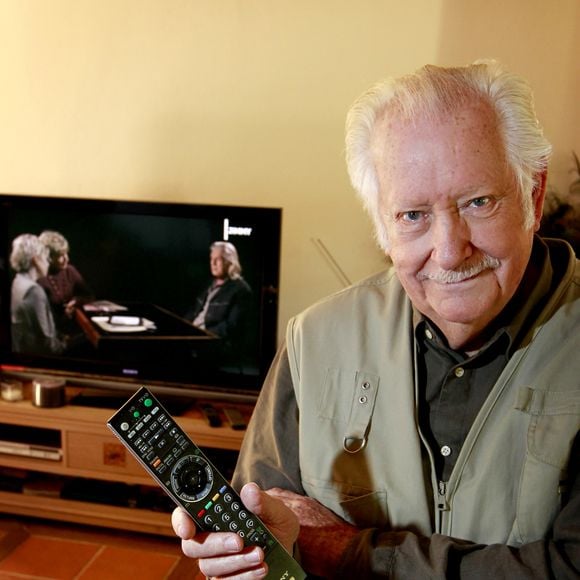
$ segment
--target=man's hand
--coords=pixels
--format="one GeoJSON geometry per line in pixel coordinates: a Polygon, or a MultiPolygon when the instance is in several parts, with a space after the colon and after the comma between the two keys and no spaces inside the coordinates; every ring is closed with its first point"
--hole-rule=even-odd
{"type": "MultiPolygon", "coordinates": [[[[201,572],[208,577],[217,578],[226,576],[230,579],[240,579],[264,578],[267,573],[267,565],[263,562],[264,556],[262,549],[257,547],[244,547],[242,539],[236,534],[223,532],[216,533],[200,532],[193,521],[183,509],[177,507],[172,514],[172,523],[174,531],[182,540],[182,550],[185,555],[199,560],[198,564],[201,572]]],[[[299,524],[297,518],[283,502],[263,491],[255,483],[249,483],[242,488],[240,496],[245,506],[262,520],[283,546],[291,553],[299,531],[299,524]]]]}
{"type": "Polygon", "coordinates": [[[341,519],[334,513],[315,500],[307,496],[299,495],[289,491],[277,488],[273,488],[267,492],[271,497],[275,497],[284,502],[298,518],[300,529],[298,540],[298,545],[300,552],[300,559],[305,570],[312,574],[326,578],[333,578],[343,554],[352,538],[358,533],[359,529],[341,519]]]}

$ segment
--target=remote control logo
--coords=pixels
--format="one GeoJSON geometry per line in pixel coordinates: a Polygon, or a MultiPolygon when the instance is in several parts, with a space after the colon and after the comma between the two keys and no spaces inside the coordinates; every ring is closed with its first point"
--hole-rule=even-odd
{"type": "Polygon", "coordinates": [[[289,576],[289,572],[287,571],[285,571],[283,575],[280,578],[280,580],[295,580],[295,577],[293,576],[289,576]]]}

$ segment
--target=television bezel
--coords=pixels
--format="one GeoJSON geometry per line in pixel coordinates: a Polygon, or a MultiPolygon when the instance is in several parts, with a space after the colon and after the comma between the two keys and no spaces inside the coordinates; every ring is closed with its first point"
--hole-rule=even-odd
{"type": "Polygon", "coordinates": [[[148,385],[154,392],[185,398],[204,398],[254,402],[277,349],[278,310],[281,246],[282,210],[275,207],[188,202],[74,197],[0,193],[0,374],[29,380],[41,376],[62,377],[68,384],[84,388],[130,392],[140,385],[148,385]],[[158,376],[127,376],[113,363],[104,373],[101,366],[93,367],[85,361],[60,357],[47,358],[13,353],[11,349],[10,326],[10,288],[13,275],[8,262],[13,235],[6,231],[7,210],[23,208],[39,210],[49,208],[53,211],[90,212],[222,220],[225,214],[235,223],[259,223],[260,235],[265,241],[260,246],[262,254],[261,279],[259,303],[260,315],[258,375],[244,376],[217,373],[200,381],[182,382],[171,377],[163,379],[158,376]]]}

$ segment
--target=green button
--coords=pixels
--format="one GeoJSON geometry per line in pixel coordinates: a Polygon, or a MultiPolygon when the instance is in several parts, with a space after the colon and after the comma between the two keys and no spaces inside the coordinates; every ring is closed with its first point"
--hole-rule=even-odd
{"type": "Polygon", "coordinates": [[[152,399],[148,398],[144,401],[145,408],[146,407],[151,407],[153,403],[152,399]]]}
{"type": "Polygon", "coordinates": [[[140,412],[138,411],[134,411],[133,415],[135,419],[136,418],[139,418],[140,416],[140,412]]]}

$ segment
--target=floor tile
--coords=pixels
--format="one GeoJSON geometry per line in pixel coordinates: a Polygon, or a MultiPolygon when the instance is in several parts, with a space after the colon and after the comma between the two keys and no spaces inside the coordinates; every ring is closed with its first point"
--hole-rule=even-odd
{"type": "Polygon", "coordinates": [[[104,548],[80,575],[77,580],[125,580],[129,578],[137,578],[141,580],[159,580],[167,578],[179,561],[179,557],[152,551],[148,552],[110,546],[104,546],[104,548]]]}
{"type": "Polygon", "coordinates": [[[16,574],[20,575],[55,579],[60,580],[73,580],[85,567],[91,559],[95,557],[101,548],[101,545],[84,542],[78,542],[41,536],[31,536],[18,546],[0,562],[0,573],[16,574]]]}

